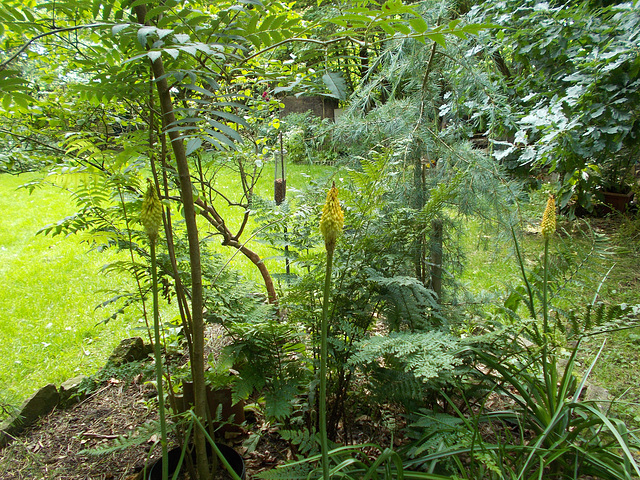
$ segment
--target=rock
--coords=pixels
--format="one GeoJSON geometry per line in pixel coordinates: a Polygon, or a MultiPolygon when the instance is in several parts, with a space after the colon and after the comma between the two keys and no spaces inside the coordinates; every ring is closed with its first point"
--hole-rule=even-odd
{"type": "Polygon", "coordinates": [[[604,412],[608,410],[610,406],[611,400],[610,396],[609,391],[602,387],[595,385],[589,384],[586,391],[585,396],[585,401],[591,401],[595,402],[599,409],[604,412]]]}
{"type": "Polygon", "coordinates": [[[60,396],[56,386],[52,384],[49,384],[39,390],[24,402],[19,413],[21,420],[19,423],[23,428],[32,424],[40,417],[49,413],[58,405],[60,396]]]}
{"type": "Polygon", "coordinates": [[[117,366],[134,361],[139,361],[145,359],[148,354],[148,350],[145,346],[143,340],[139,337],[130,338],[122,340],[118,347],[115,348],[108,360],[107,365],[117,366]]]}
{"type": "Polygon", "coordinates": [[[39,390],[24,402],[17,414],[0,425],[0,446],[4,446],[15,435],[20,433],[26,428],[34,423],[41,417],[51,412],[59,403],[60,396],[55,385],[49,384],[39,390]]]}
{"type": "MultiPolygon", "coordinates": [[[[570,359],[560,357],[556,359],[556,367],[558,378],[558,382],[563,377],[570,363],[570,359]]],[[[572,363],[571,368],[572,376],[579,380],[581,379],[582,375],[582,364],[575,359],[574,359],[572,363]]]]}
{"type": "Polygon", "coordinates": [[[59,404],[63,409],[83,400],[86,395],[83,393],[79,393],[80,386],[84,381],[90,378],[86,376],[82,375],[66,380],[60,387],[59,391],[60,397],[59,404]]]}

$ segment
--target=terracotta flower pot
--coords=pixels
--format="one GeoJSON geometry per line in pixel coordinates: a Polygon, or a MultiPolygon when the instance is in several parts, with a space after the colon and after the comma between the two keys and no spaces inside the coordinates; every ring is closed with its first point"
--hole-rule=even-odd
{"type": "MultiPolygon", "coordinates": [[[[245,421],[244,406],[244,401],[240,401],[236,404],[232,404],[232,392],[230,387],[214,389],[207,385],[207,398],[209,406],[209,410],[212,417],[217,420],[216,415],[220,409],[220,416],[219,421],[215,421],[213,425],[214,429],[224,434],[226,432],[236,432],[240,430],[240,425],[245,421]]],[[[192,382],[183,382],[183,395],[181,401],[182,405],[177,406],[178,411],[186,411],[194,405],[194,391],[192,382]]]]}

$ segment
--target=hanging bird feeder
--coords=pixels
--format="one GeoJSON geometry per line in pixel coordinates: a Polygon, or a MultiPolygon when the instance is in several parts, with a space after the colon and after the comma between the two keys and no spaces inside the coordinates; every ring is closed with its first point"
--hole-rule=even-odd
{"type": "MultiPolygon", "coordinates": [[[[286,178],[282,132],[279,133],[280,148],[280,154],[278,159],[277,157],[275,161],[274,178],[274,198],[276,205],[281,205],[284,201],[286,197],[286,178]]],[[[290,275],[289,246],[287,236],[288,233],[286,219],[283,226],[285,244],[284,248],[286,271],[287,276],[290,275]]]]}
{"type": "Polygon", "coordinates": [[[278,159],[277,157],[275,162],[274,181],[274,199],[277,205],[279,205],[285,200],[286,196],[286,176],[284,160],[284,153],[282,135],[280,132],[280,154],[278,159]]]}

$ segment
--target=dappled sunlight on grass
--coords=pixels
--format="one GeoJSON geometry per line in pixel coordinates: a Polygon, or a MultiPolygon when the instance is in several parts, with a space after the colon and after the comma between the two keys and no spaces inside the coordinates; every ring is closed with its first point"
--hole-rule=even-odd
{"type": "Polygon", "coordinates": [[[120,340],[131,334],[130,319],[120,318],[105,325],[100,323],[109,313],[94,308],[105,297],[97,290],[108,289],[118,290],[125,279],[109,277],[97,274],[102,265],[115,258],[115,253],[98,253],[75,237],[48,237],[35,234],[39,228],[73,213],[75,205],[67,193],[56,189],[37,189],[31,194],[18,186],[35,179],[35,174],[16,176],[0,175],[0,276],[5,287],[0,295],[0,356],[3,360],[0,367],[0,385],[4,391],[18,398],[23,398],[39,387],[50,382],[58,384],[73,376],[92,373],[102,366],[111,350],[120,340]]]}
{"type": "MultiPolygon", "coordinates": [[[[127,252],[96,252],[78,236],[71,237],[35,235],[39,229],[74,213],[77,207],[68,192],[54,187],[40,188],[31,193],[18,187],[39,177],[36,173],[18,176],[0,175],[0,276],[5,287],[0,296],[0,384],[5,397],[21,400],[45,383],[60,383],[73,376],[93,373],[103,366],[108,355],[121,339],[135,335],[147,338],[140,312],[132,308],[108,323],[102,323],[114,311],[95,307],[123,289],[135,289],[130,278],[98,273],[104,264],[117,259],[129,260],[127,252]]],[[[240,271],[245,277],[262,285],[262,280],[256,267],[241,254],[234,255],[237,250],[220,245],[220,237],[214,236],[208,239],[225,262],[233,257],[227,268],[240,271]]],[[[301,188],[313,178],[317,180],[327,175],[331,169],[321,166],[297,165],[291,167],[288,182],[288,198],[293,198],[293,188],[301,188]]],[[[217,179],[231,199],[240,201],[241,189],[236,177],[230,173],[217,179]]],[[[230,223],[239,225],[242,209],[227,207],[219,197],[216,206],[230,223]]],[[[260,181],[257,192],[266,199],[273,199],[273,175],[269,171],[260,181]]],[[[263,258],[279,255],[277,251],[254,238],[247,244],[263,258]]],[[[285,267],[283,259],[266,260],[272,274],[284,272],[285,267]]],[[[251,218],[242,239],[246,241],[258,226],[251,218]]],[[[202,238],[213,232],[212,228],[204,228],[202,238]]],[[[164,320],[169,320],[172,312],[167,312],[164,320]]]]}

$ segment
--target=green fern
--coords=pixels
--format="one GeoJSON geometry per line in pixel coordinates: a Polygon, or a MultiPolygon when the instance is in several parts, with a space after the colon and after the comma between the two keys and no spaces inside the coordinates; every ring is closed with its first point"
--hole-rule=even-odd
{"type": "Polygon", "coordinates": [[[615,304],[609,305],[599,301],[596,305],[589,304],[585,306],[584,312],[581,316],[575,312],[570,312],[568,319],[571,326],[570,337],[577,338],[605,333],[603,332],[635,328],[640,324],[640,306],[636,305],[630,306],[626,304],[615,304]]]}
{"type": "Polygon", "coordinates": [[[391,358],[414,376],[424,382],[437,377],[445,372],[451,372],[460,362],[455,353],[459,345],[459,340],[449,334],[437,331],[416,333],[404,332],[393,332],[386,336],[372,336],[358,343],[357,352],[353,355],[351,363],[355,365],[365,365],[378,362],[383,358],[391,358]]]}
{"type": "Polygon", "coordinates": [[[592,320],[591,316],[593,308],[593,304],[588,304],[586,307],[586,311],[584,319],[584,329],[587,331],[591,330],[592,326],[592,320]]]}
{"type": "Polygon", "coordinates": [[[300,463],[292,465],[284,465],[256,475],[257,478],[268,480],[307,480],[310,473],[314,470],[313,466],[307,463],[300,463]]]}
{"type": "Polygon", "coordinates": [[[281,381],[277,380],[270,382],[265,397],[265,413],[267,417],[272,419],[281,420],[289,416],[293,413],[296,397],[301,387],[296,381],[281,381]]]}
{"type": "Polygon", "coordinates": [[[434,292],[426,288],[423,283],[414,277],[404,276],[384,277],[369,269],[371,276],[367,279],[375,285],[389,307],[385,309],[386,320],[393,330],[397,330],[407,326],[412,329],[421,329],[447,321],[440,313],[440,309],[434,292]]]}
{"type": "Polygon", "coordinates": [[[265,413],[269,418],[281,420],[291,415],[297,402],[297,396],[306,387],[310,373],[307,363],[306,347],[302,341],[304,335],[296,325],[287,321],[270,318],[262,307],[249,311],[245,319],[225,322],[230,335],[235,339],[234,343],[223,350],[223,357],[228,358],[230,362],[239,373],[234,382],[233,389],[235,398],[245,398],[255,391],[263,392],[265,403],[265,413]]]}
{"type": "Polygon", "coordinates": [[[406,372],[393,368],[388,368],[375,364],[371,364],[367,367],[362,367],[368,380],[371,393],[370,397],[372,401],[380,404],[391,403],[395,403],[406,406],[410,409],[424,401],[425,395],[427,389],[425,383],[410,372],[406,372]]]}
{"type": "Polygon", "coordinates": [[[299,453],[305,456],[309,456],[317,454],[319,452],[318,437],[314,429],[305,429],[307,428],[299,430],[292,430],[282,429],[278,431],[279,435],[285,440],[296,446],[299,453]]]}
{"type": "Polygon", "coordinates": [[[594,321],[596,327],[597,327],[601,326],[604,320],[605,312],[605,304],[602,302],[600,302],[596,304],[595,316],[594,321]]]}

